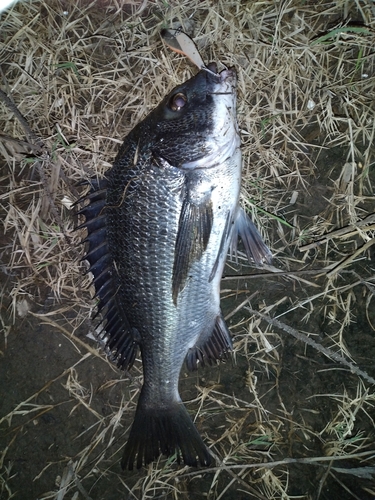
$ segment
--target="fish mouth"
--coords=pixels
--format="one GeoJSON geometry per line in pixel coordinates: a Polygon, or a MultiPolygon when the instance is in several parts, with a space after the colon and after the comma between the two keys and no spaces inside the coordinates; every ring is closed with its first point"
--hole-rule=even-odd
{"type": "Polygon", "coordinates": [[[236,72],[234,68],[233,67],[224,69],[219,74],[218,72],[217,63],[215,62],[211,62],[204,68],[206,71],[214,76],[219,78],[221,82],[225,81],[228,77],[235,78],[236,78],[236,72]]]}
{"type": "Polygon", "coordinates": [[[208,94],[233,94],[235,90],[237,82],[237,76],[236,71],[234,67],[228,68],[223,69],[219,74],[216,62],[210,62],[204,69],[206,73],[207,82],[212,85],[212,91],[208,94]]]}
{"type": "Polygon", "coordinates": [[[201,92],[206,94],[209,110],[207,114],[207,136],[204,147],[193,157],[182,163],[180,167],[185,170],[216,168],[225,159],[231,158],[239,149],[240,141],[236,117],[236,91],[237,77],[235,68],[227,68],[218,73],[216,63],[210,63],[200,74],[200,78],[201,92]]]}

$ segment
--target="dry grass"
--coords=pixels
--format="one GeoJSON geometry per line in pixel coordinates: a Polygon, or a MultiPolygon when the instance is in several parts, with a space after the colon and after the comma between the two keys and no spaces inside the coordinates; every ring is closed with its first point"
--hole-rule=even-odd
{"type": "MultiPolygon", "coordinates": [[[[373,210],[375,111],[375,7],[370,0],[323,2],[252,2],[193,0],[178,2],[134,2],[121,9],[122,3],[68,6],[57,1],[23,3],[0,15],[1,90],[22,114],[31,130],[16,117],[5,101],[0,101],[0,186],[0,208],[4,227],[0,251],[2,284],[1,323],[4,334],[2,356],[6,359],[13,334],[30,318],[56,332],[75,355],[56,375],[37,387],[30,385],[27,397],[13,400],[13,406],[1,415],[5,431],[0,458],[0,499],[25,498],[16,482],[21,469],[14,459],[23,432],[33,433],[43,415],[62,407],[66,419],[87,422],[84,430],[65,437],[74,447],[65,449],[34,474],[35,484],[50,484],[37,498],[98,498],[102,491],[123,492],[124,498],[228,498],[291,499],[325,498],[327,480],[338,487],[340,498],[374,497],[374,390],[371,383],[288,337],[276,323],[263,321],[264,315],[280,319],[356,364],[366,359],[351,336],[361,334],[357,344],[369,340],[374,355],[374,302],[375,278],[373,264],[375,225],[373,210]],[[79,259],[81,235],[75,231],[70,205],[79,196],[77,182],[91,175],[102,175],[111,164],[123,137],[175,86],[196,72],[186,59],[168,51],[159,38],[160,29],[180,24],[193,35],[204,61],[215,60],[239,70],[238,113],[244,156],[243,204],[251,211],[275,256],[275,264],[261,276],[246,268],[242,277],[234,264],[223,284],[223,300],[235,338],[236,366],[206,370],[181,382],[198,425],[221,464],[205,472],[176,467],[173,459],[161,459],[139,473],[121,475],[117,464],[135,406],[141,375],[139,363],[133,369],[130,383],[105,360],[84,333],[94,330],[89,320],[96,306],[90,298],[90,282],[79,259]],[[355,477],[360,489],[353,491],[346,478],[355,477]],[[104,376],[95,379],[87,363],[104,376]],[[110,402],[105,413],[97,399],[110,402]],[[60,400],[46,397],[60,391],[60,400]]],[[[118,498],[114,492],[105,498],[118,498]]]]}

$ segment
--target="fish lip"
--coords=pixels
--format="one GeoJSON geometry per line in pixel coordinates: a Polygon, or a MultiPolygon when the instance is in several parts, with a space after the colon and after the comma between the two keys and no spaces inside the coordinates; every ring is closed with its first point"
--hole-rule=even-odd
{"type": "Polygon", "coordinates": [[[233,67],[229,68],[227,68],[223,70],[219,73],[221,83],[227,80],[228,79],[232,79],[235,83],[237,79],[237,74],[235,68],[233,67]]]}
{"type": "Polygon", "coordinates": [[[209,63],[205,69],[205,73],[206,89],[207,95],[222,95],[235,94],[237,85],[237,73],[234,67],[226,68],[221,71],[222,72],[217,72],[217,64],[213,62],[209,63]]]}
{"type": "Polygon", "coordinates": [[[208,75],[209,73],[212,77],[216,77],[217,81],[221,82],[225,82],[226,80],[230,78],[236,81],[237,77],[237,74],[235,68],[233,67],[223,69],[220,73],[218,72],[217,63],[215,62],[210,62],[204,69],[208,70],[208,75]]]}

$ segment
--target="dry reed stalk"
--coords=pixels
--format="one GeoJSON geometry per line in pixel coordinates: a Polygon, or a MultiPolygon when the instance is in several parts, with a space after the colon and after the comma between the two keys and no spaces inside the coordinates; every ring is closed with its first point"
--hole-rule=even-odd
{"type": "MultiPolygon", "coordinates": [[[[211,499],[231,498],[240,491],[252,498],[309,498],[309,492],[296,492],[295,464],[320,471],[318,498],[331,478],[349,498],[357,498],[335,467],[343,459],[369,467],[367,473],[372,477],[373,390],[362,378],[343,380],[339,387],[317,394],[307,386],[303,404],[297,382],[305,369],[316,378],[333,367],[321,367],[321,360],[274,331],[275,323],[265,324],[246,309],[259,310],[290,325],[317,332],[325,348],[333,347],[341,356],[353,358],[348,334],[360,312],[358,302],[364,303],[368,325],[374,329],[373,302],[375,278],[370,260],[374,238],[373,209],[375,38],[374,5],[369,1],[303,4],[299,2],[253,2],[184,0],[180,2],[132,2],[133,13],[121,8],[125,2],[92,5],[51,2],[21,3],[0,16],[1,93],[0,98],[0,204],[4,233],[0,251],[2,276],[1,321],[4,337],[3,357],[19,323],[32,316],[69,341],[72,353],[81,355],[81,361],[62,367],[60,376],[34,388],[24,401],[14,400],[13,409],[1,417],[4,425],[31,433],[34,417],[58,405],[39,401],[59,380],[71,405],[66,415],[71,420],[82,411],[88,428],[76,434],[76,443],[82,443],[71,457],[62,450],[58,465],[51,461],[35,473],[36,483],[48,475],[55,488],[40,493],[40,499],[94,498],[101,484],[128,492],[129,498],[185,498],[196,493],[196,476],[201,475],[199,491],[211,499]],[[231,262],[223,294],[235,343],[235,365],[203,371],[181,382],[190,399],[189,406],[221,464],[206,472],[176,468],[172,459],[158,461],[133,477],[122,476],[116,466],[139,391],[140,365],[136,364],[128,389],[115,369],[102,362],[95,345],[80,336],[81,330],[95,332],[89,320],[96,304],[90,298],[90,276],[82,276],[84,266],[77,261],[80,234],[75,231],[70,206],[78,196],[77,182],[92,175],[102,176],[113,160],[122,138],[175,86],[196,72],[186,59],[166,50],[159,37],[160,29],[180,25],[193,36],[205,62],[215,60],[239,70],[238,115],[242,141],[244,169],[242,204],[251,212],[275,255],[274,265],[245,279],[250,269],[231,262]],[[90,361],[98,373],[108,368],[107,377],[94,386],[84,367],[90,361]],[[313,404],[324,399],[332,414],[321,416],[313,404]],[[116,396],[105,416],[96,402],[98,398],[111,400],[116,396]],[[288,393],[284,385],[285,372],[296,393],[288,393]],[[286,360],[289,347],[297,351],[291,363],[286,360]]],[[[10,461],[19,433],[5,443],[0,465],[0,491],[4,498],[12,498],[18,466],[10,461]]],[[[372,489],[363,481],[363,496],[372,489]]]]}

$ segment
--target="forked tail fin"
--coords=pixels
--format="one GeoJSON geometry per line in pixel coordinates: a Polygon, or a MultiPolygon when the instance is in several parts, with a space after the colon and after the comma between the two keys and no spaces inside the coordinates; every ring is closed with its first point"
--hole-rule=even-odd
{"type": "Polygon", "coordinates": [[[125,446],[123,457],[121,463],[122,469],[132,470],[135,462],[138,469],[148,464],[157,458],[162,454],[170,456],[176,453],[178,464],[182,458],[185,465],[197,467],[198,465],[207,466],[211,465],[212,458],[207,447],[203,442],[183,403],[175,402],[167,408],[145,408],[141,396],[137,408],[134,421],[131,429],[129,438],[125,446]]]}

